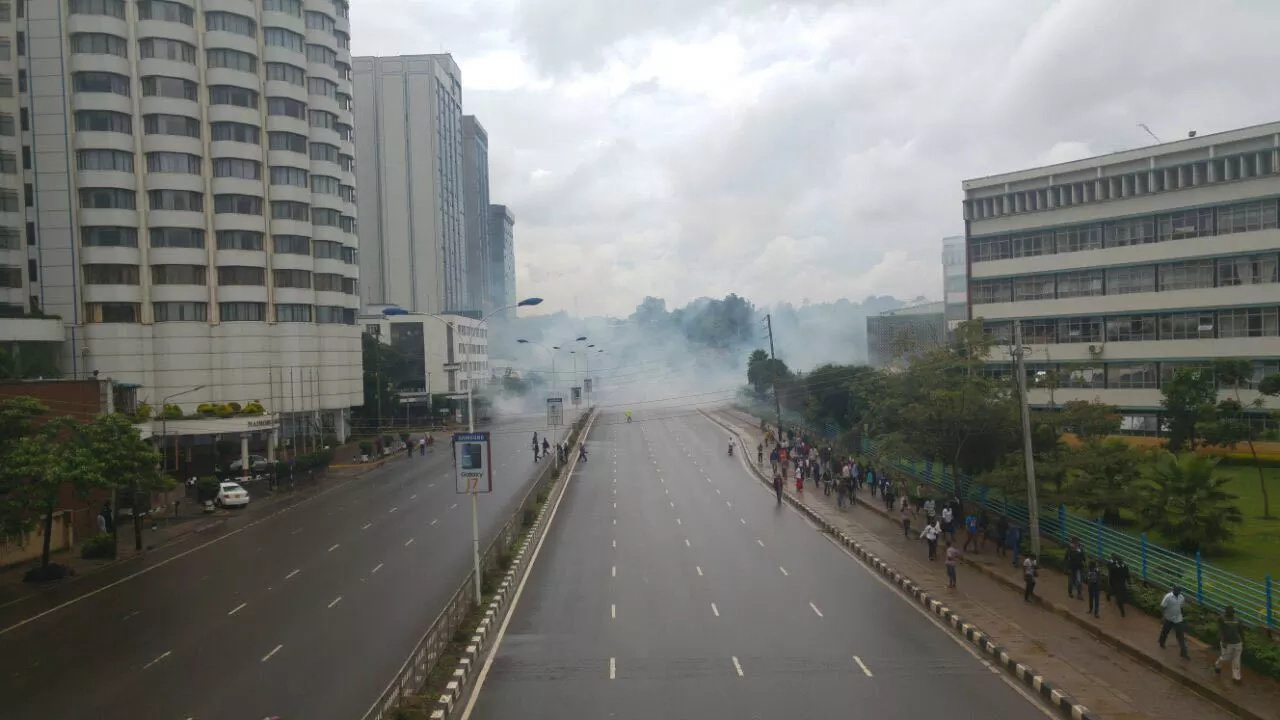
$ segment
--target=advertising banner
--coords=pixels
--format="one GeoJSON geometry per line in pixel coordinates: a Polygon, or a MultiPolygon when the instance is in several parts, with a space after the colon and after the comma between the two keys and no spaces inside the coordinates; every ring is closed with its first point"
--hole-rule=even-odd
{"type": "Polygon", "coordinates": [[[492,477],[490,435],[487,431],[473,433],[454,433],[453,438],[453,451],[454,455],[457,493],[492,493],[492,477]]]}

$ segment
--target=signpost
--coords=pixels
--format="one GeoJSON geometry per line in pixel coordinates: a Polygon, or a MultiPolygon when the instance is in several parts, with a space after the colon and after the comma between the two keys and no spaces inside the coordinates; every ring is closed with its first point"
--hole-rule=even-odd
{"type": "Polygon", "coordinates": [[[593,383],[592,378],[584,378],[584,387],[585,393],[589,396],[592,391],[593,383]]]}
{"type": "Polygon", "coordinates": [[[575,408],[581,404],[582,388],[576,386],[571,388],[571,393],[572,403],[575,408]]]}
{"type": "Polygon", "coordinates": [[[548,397],[546,401],[547,403],[547,423],[549,427],[554,427],[563,425],[563,398],[559,397],[548,397]]]}
{"type": "Polygon", "coordinates": [[[490,435],[486,432],[454,433],[453,443],[456,477],[456,492],[460,494],[492,493],[492,477],[490,435]]]}

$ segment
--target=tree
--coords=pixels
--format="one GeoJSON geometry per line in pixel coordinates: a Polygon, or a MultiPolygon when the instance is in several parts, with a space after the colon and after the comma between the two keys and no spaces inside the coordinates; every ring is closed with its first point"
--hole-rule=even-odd
{"type": "Polygon", "coordinates": [[[100,487],[113,486],[123,491],[133,511],[135,550],[142,550],[142,513],[149,505],[150,493],[170,489],[176,483],[160,470],[161,457],[151,444],[142,439],[130,418],[120,413],[98,416],[79,428],[80,439],[93,459],[97,476],[93,480],[93,484],[100,487]]]}
{"type": "Polygon", "coordinates": [[[1060,417],[1063,428],[1072,432],[1084,443],[1119,433],[1122,415],[1116,406],[1079,400],[1071,400],[1064,405],[1060,417]]]}
{"type": "Polygon", "coordinates": [[[1165,451],[1158,454],[1153,464],[1148,467],[1148,484],[1144,489],[1139,514],[1145,529],[1154,529],[1173,541],[1179,549],[1189,552],[1210,550],[1234,537],[1233,526],[1242,522],[1243,516],[1235,502],[1236,496],[1224,491],[1223,486],[1231,479],[1215,475],[1217,459],[1187,454],[1181,456],[1165,451]]]}
{"type": "Polygon", "coordinates": [[[767,352],[762,349],[757,349],[751,353],[748,362],[747,377],[758,397],[762,398],[766,397],[769,391],[777,381],[790,377],[791,373],[784,361],[770,358],[767,352]]]}
{"type": "Polygon", "coordinates": [[[1071,453],[1066,492],[1072,503],[1086,509],[1109,525],[1117,525],[1121,520],[1121,509],[1133,507],[1138,494],[1141,477],[1142,453],[1124,440],[1116,438],[1102,438],[1092,437],[1071,453]]]}
{"type": "Polygon", "coordinates": [[[1197,437],[1197,424],[1210,417],[1217,397],[1216,382],[1211,368],[1185,367],[1176,369],[1173,377],[1162,384],[1162,405],[1169,430],[1167,449],[1173,452],[1194,448],[1197,437]]]}

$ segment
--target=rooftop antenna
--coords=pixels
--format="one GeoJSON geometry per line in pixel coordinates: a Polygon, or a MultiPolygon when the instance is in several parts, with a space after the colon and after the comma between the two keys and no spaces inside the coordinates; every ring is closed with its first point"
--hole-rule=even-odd
{"type": "Polygon", "coordinates": [[[1145,123],[1138,123],[1137,125],[1141,128],[1149,135],[1158,143],[1163,142],[1154,133],[1145,123]]]}

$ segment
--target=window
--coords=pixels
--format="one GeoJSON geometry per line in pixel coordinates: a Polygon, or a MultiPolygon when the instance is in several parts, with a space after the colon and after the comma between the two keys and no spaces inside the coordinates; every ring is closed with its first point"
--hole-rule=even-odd
{"type": "Polygon", "coordinates": [[[350,323],[345,320],[345,315],[344,308],[337,306],[316,306],[316,322],[324,324],[354,324],[354,317],[350,323]]]}
{"type": "Polygon", "coordinates": [[[301,0],[262,0],[263,11],[267,11],[284,13],[298,17],[302,17],[302,4],[301,0]]]}
{"type": "Polygon", "coordinates": [[[19,57],[26,56],[26,39],[24,31],[18,31],[16,35],[17,52],[19,57]]]}
{"type": "Polygon", "coordinates": [[[312,306],[307,304],[275,304],[276,322],[312,322],[312,306]]]}
{"type": "Polygon", "coordinates": [[[16,175],[18,168],[17,156],[11,153],[0,151],[0,174],[16,175]]]}
{"type": "Polygon", "coordinates": [[[1280,334],[1280,327],[1276,307],[1265,307],[1263,308],[1244,308],[1220,311],[1218,315],[1219,328],[1218,333],[1219,338],[1269,337],[1280,334]]]}
{"type": "Polygon", "coordinates": [[[1034,276],[1015,278],[1013,282],[1013,301],[1020,301],[1046,299],[1053,299],[1055,295],[1055,281],[1053,275],[1038,275],[1034,276]]]}
{"type": "Polygon", "coordinates": [[[224,322],[251,321],[265,321],[266,313],[266,303],[244,302],[220,302],[219,307],[220,320],[224,322]]]}
{"type": "Polygon", "coordinates": [[[0,136],[5,136],[12,137],[16,136],[16,124],[12,114],[4,113],[0,113],[0,136]]]}
{"type": "Polygon", "coordinates": [[[329,66],[334,66],[337,61],[337,55],[335,51],[323,45],[311,44],[307,44],[305,51],[308,61],[329,66]]]}
{"type": "Polygon", "coordinates": [[[305,103],[289,98],[273,97],[269,97],[267,100],[268,115],[285,116],[301,119],[306,119],[306,107],[305,103]]]}
{"type": "Polygon", "coordinates": [[[75,127],[77,131],[108,132],[117,132],[127,134],[132,134],[131,116],[124,113],[102,110],[80,110],[75,112],[75,127]]]}
{"type": "Polygon", "coordinates": [[[205,245],[205,238],[204,231],[196,228],[174,227],[155,227],[150,229],[150,246],[154,248],[162,247],[177,248],[190,248],[203,249],[205,245]]]}
{"type": "Polygon", "coordinates": [[[18,69],[18,88],[19,92],[28,92],[28,80],[27,71],[24,69],[18,69]]]}
{"type": "Polygon", "coordinates": [[[151,37],[138,40],[140,56],[144,58],[153,58],[180,61],[194,64],[196,57],[196,47],[181,41],[164,38],[151,37]]]}
{"type": "Polygon", "coordinates": [[[1097,317],[1077,317],[1061,319],[1058,323],[1058,342],[1063,343],[1094,343],[1102,341],[1102,320],[1097,317]]]}
{"type": "Polygon", "coordinates": [[[202,212],[204,195],[200,192],[180,190],[152,190],[148,191],[150,209],[154,211],[159,210],[184,211],[202,212]]]}
{"type": "Polygon", "coordinates": [[[76,152],[77,164],[77,170],[119,171],[132,173],[134,168],[134,158],[132,153],[118,150],[96,149],[80,150],[76,152]]]}
{"type": "MultiPolygon", "coordinates": [[[[128,57],[128,44],[126,40],[117,36],[103,33],[71,33],[71,49],[72,53],[97,54],[108,54],[123,57],[128,57]]],[[[23,54],[23,48],[19,46],[19,55],[23,54]]]]}
{"type": "Polygon", "coordinates": [[[309,216],[310,206],[306,203],[291,201],[271,201],[271,219],[294,220],[305,222],[309,221],[309,216]]]}
{"type": "Polygon", "coordinates": [[[22,249],[23,245],[22,239],[19,233],[14,228],[0,228],[0,250],[18,250],[22,249]]]}
{"type": "Polygon", "coordinates": [[[149,114],[144,116],[144,133],[150,135],[156,134],[161,135],[182,136],[194,138],[200,138],[201,125],[198,119],[185,116],[162,114],[149,114]]]}
{"type": "Polygon", "coordinates": [[[1182,313],[1161,316],[1160,321],[1160,340],[1210,339],[1215,337],[1215,318],[1212,312],[1182,313]]]}
{"type": "Polygon", "coordinates": [[[305,14],[305,24],[308,29],[316,29],[331,33],[336,29],[335,22],[332,18],[322,13],[308,10],[305,14]]]}
{"type": "Polygon", "coordinates": [[[201,170],[202,160],[200,156],[186,153],[166,152],[153,152],[147,154],[147,171],[157,173],[199,174],[201,170]]]}
{"type": "Polygon", "coordinates": [[[336,95],[336,100],[339,108],[348,111],[353,110],[353,99],[351,95],[340,92],[339,91],[336,95]]]}
{"type": "Polygon", "coordinates": [[[211,140],[218,141],[237,142],[253,144],[260,144],[260,130],[257,126],[234,122],[215,122],[210,124],[211,134],[211,140]]]}
{"type": "Polygon", "coordinates": [[[144,96],[158,96],[195,101],[198,99],[198,86],[195,82],[181,78],[164,76],[146,76],[141,79],[142,91],[144,96]]]}
{"type": "Polygon", "coordinates": [[[139,285],[139,269],[137,265],[117,264],[85,264],[84,269],[84,276],[86,284],[95,285],[139,285]]]}
{"type": "Polygon", "coordinates": [[[314,257],[321,259],[331,259],[338,260],[342,258],[342,245],[338,242],[323,240],[314,240],[314,257]]]}
{"type": "Polygon", "coordinates": [[[315,275],[315,285],[314,289],[318,291],[325,291],[342,292],[342,286],[343,276],[338,274],[324,273],[319,273],[315,275]]]}
{"type": "MultiPolygon", "coordinates": [[[[349,203],[355,204],[357,201],[356,189],[352,186],[346,185],[340,185],[338,194],[340,198],[349,203]]],[[[953,281],[957,281],[958,287],[954,288],[956,292],[966,292],[965,279],[963,276],[953,278],[953,281]]]]}
{"type": "Polygon", "coordinates": [[[337,84],[325,78],[319,77],[309,77],[307,86],[309,94],[323,96],[336,99],[337,91],[337,84]]]}
{"type": "Polygon", "coordinates": [[[1096,225],[1088,225],[1062,229],[1055,232],[1056,251],[1060,253],[1099,249],[1103,247],[1101,227],[1096,225]]]}
{"type": "Polygon", "coordinates": [[[342,186],[338,178],[320,175],[312,175],[312,192],[319,194],[339,195],[342,186]]]}
{"type": "Polygon", "coordinates": [[[12,78],[6,77],[0,77],[0,97],[14,97],[14,86],[12,78]]]}
{"type": "Polygon", "coordinates": [[[140,303],[109,302],[107,303],[85,303],[85,323],[139,323],[140,309],[140,303]]]}
{"type": "Polygon", "coordinates": [[[1277,255],[1256,255],[1221,259],[1217,261],[1218,286],[1229,286],[1271,283],[1277,282],[1277,255]]]}
{"type": "Polygon", "coordinates": [[[336,114],[322,110],[311,110],[309,113],[309,123],[311,127],[331,129],[335,128],[338,123],[338,117],[336,114]]]}
{"type": "Polygon", "coordinates": [[[233,214],[262,215],[263,201],[261,197],[251,195],[229,194],[219,194],[214,196],[214,214],[233,214]]]}
{"type": "Polygon", "coordinates": [[[81,245],[87,247],[138,247],[137,229],[131,227],[109,226],[83,226],[81,230],[81,245]]]}
{"type": "Polygon", "coordinates": [[[1166,291],[1214,287],[1215,271],[1215,262],[1211,260],[1194,260],[1170,263],[1163,263],[1158,266],[1159,290],[1166,291]]]}
{"type": "Polygon", "coordinates": [[[1211,366],[1201,363],[1190,363],[1162,362],[1160,365],[1160,380],[1162,384],[1172,381],[1179,372],[1207,373],[1212,377],[1213,371],[1211,366]]]}
{"type": "Polygon", "coordinates": [[[349,18],[349,6],[346,0],[333,0],[333,4],[337,15],[342,18],[349,18]]]}
{"type": "Polygon", "coordinates": [[[224,177],[257,180],[261,178],[261,162],[236,158],[216,158],[213,162],[213,177],[224,177]]]}
{"type": "Polygon", "coordinates": [[[1159,216],[1159,241],[1165,241],[1209,236],[1214,234],[1213,210],[1209,208],[1173,213],[1159,216]]]}
{"type": "Polygon", "coordinates": [[[355,158],[351,155],[343,154],[339,154],[339,158],[338,163],[342,170],[349,172],[354,172],[355,168],[355,158]]]}
{"type": "Polygon", "coordinates": [[[345,123],[335,123],[334,127],[343,141],[351,142],[354,138],[354,131],[353,126],[345,123]]]}
{"type": "Polygon", "coordinates": [[[1275,200],[1269,200],[1222,207],[1217,210],[1217,234],[1229,234],[1267,229],[1273,229],[1277,227],[1277,204],[1275,200]]]}
{"type": "Polygon", "coordinates": [[[343,62],[339,61],[334,63],[334,66],[340,78],[350,81],[353,80],[353,75],[351,66],[343,62]]]}
{"type": "Polygon", "coordinates": [[[158,20],[181,23],[190,26],[194,26],[194,12],[192,8],[177,2],[169,0],[138,0],[139,17],[143,19],[158,20]]]}
{"type": "Polygon", "coordinates": [[[80,206],[84,208],[103,209],[123,209],[132,210],[136,209],[135,191],[113,188],[82,188],[79,192],[80,206]]]}
{"type": "Polygon", "coordinates": [[[350,50],[350,36],[346,33],[340,30],[335,30],[334,34],[340,48],[346,49],[350,50]]]}
{"type": "Polygon", "coordinates": [[[4,60],[7,61],[12,59],[12,47],[8,37],[0,37],[0,60],[4,60]]]}
{"type": "Polygon", "coordinates": [[[1126,389],[1156,389],[1160,381],[1156,363],[1138,363],[1128,364],[1110,363],[1106,366],[1107,388],[1126,389]]]}
{"type": "Polygon", "coordinates": [[[1157,241],[1155,229],[1155,219],[1149,218],[1134,218],[1106,224],[1106,247],[1109,248],[1152,243],[1157,241]]]}
{"type": "Polygon", "coordinates": [[[283,28],[273,27],[265,27],[263,35],[265,45],[277,46],[301,53],[304,53],[304,36],[283,28]]]}
{"type": "Polygon", "coordinates": [[[130,82],[127,76],[109,72],[84,71],[73,73],[73,87],[76,92],[88,92],[113,93],[128,97],[130,93],[130,82]]]}
{"type": "Polygon", "coordinates": [[[1101,389],[1105,387],[1105,375],[1103,367],[1080,364],[1062,364],[1059,371],[1059,382],[1061,387],[1070,388],[1101,389]]]}
{"type": "Polygon", "coordinates": [[[1057,342],[1057,321],[1052,319],[1035,319],[1021,321],[1022,336],[1023,342],[1031,345],[1052,344],[1057,342]]]}
{"type": "Polygon", "coordinates": [[[1010,239],[1013,257],[1025,257],[1042,255],[1054,253],[1054,233],[1041,231],[1030,233],[1013,235],[1010,239]]]}
{"type": "Polygon", "coordinates": [[[220,31],[238,34],[255,39],[257,34],[256,22],[251,18],[241,15],[227,12],[215,11],[205,12],[205,26],[207,31],[220,31]]]}
{"type": "Polygon", "coordinates": [[[205,285],[207,281],[207,268],[203,265],[153,265],[151,269],[152,273],[152,283],[156,285],[205,285]]]}
{"type": "Polygon", "coordinates": [[[273,235],[273,244],[274,252],[278,254],[292,254],[311,255],[311,241],[309,237],[298,235],[273,235]]]}
{"type": "Polygon", "coordinates": [[[31,147],[28,145],[24,145],[22,149],[23,169],[32,169],[32,156],[31,147]]]}
{"type": "Polygon", "coordinates": [[[268,62],[265,64],[266,72],[266,79],[285,82],[299,86],[305,86],[306,80],[306,74],[304,69],[289,64],[274,62],[268,62]]]}
{"type": "Polygon", "coordinates": [[[1057,283],[1058,290],[1057,297],[1063,298],[1104,295],[1103,272],[1099,270],[1087,270],[1059,273],[1057,283]]]}
{"type": "Polygon", "coordinates": [[[357,279],[348,277],[342,277],[342,293],[347,294],[354,295],[358,294],[358,283],[357,279]]]}
{"type": "Polygon", "coordinates": [[[23,281],[22,272],[20,267],[14,267],[0,266],[0,288],[19,288],[23,287],[23,281]]]}
{"type": "MultiPolygon", "coordinates": [[[[19,201],[16,192],[9,190],[0,190],[0,212],[17,212],[19,208],[19,201]]],[[[25,207],[34,207],[34,187],[32,183],[24,183],[25,207]]]]}
{"type": "Polygon", "coordinates": [[[20,108],[19,116],[20,118],[20,126],[22,131],[29,131],[30,129],[29,112],[26,106],[20,108]]]}
{"type": "Polygon", "coordinates": [[[1113,316],[1105,318],[1106,341],[1144,341],[1157,339],[1157,318],[1153,315],[1135,315],[1133,316],[1113,316]]]}
{"type": "Polygon", "coordinates": [[[1119,268],[1106,269],[1106,295],[1117,295],[1155,291],[1155,266],[1148,265],[1119,268]]]}
{"type": "Polygon", "coordinates": [[[271,150],[290,151],[306,155],[307,151],[308,140],[306,136],[299,134],[286,132],[273,131],[268,132],[269,148],[271,150]]]}
{"type": "Polygon", "coordinates": [[[337,163],[338,161],[339,148],[330,144],[313,142],[310,146],[310,156],[312,160],[327,161],[337,163]]]}
{"type": "Polygon", "coordinates": [[[209,86],[209,104],[214,105],[232,105],[247,108],[258,109],[259,97],[257,92],[249,89],[236,86],[222,85],[209,86]]]}
{"type": "Polygon", "coordinates": [[[969,250],[975,262],[1012,258],[1010,244],[1008,235],[999,237],[980,238],[971,240],[969,250]]]}
{"type": "MultiPolygon", "coordinates": [[[[29,246],[37,246],[37,238],[36,225],[34,221],[27,221],[25,225],[26,243],[29,246]]],[[[135,240],[135,247],[136,245],[136,238],[135,240]]]]}
{"type": "Polygon", "coordinates": [[[341,215],[339,211],[328,208],[315,207],[311,209],[311,221],[313,225],[339,227],[341,215]]]}
{"type": "Polygon", "coordinates": [[[1010,281],[1006,279],[1000,280],[981,280],[973,282],[972,291],[972,304],[981,304],[1005,302],[1011,302],[1012,294],[1010,281]]]}
{"type": "Polygon", "coordinates": [[[208,322],[208,304],[201,302],[154,302],[153,307],[153,322],[208,322]]]}
{"type": "Polygon", "coordinates": [[[306,188],[308,185],[308,171],[298,168],[283,166],[272,166],[270,169],[270,183],[273,185],[289,185],[306,188]]]}
{"type": "Polygon", "coordinates": [[[296,288],[311,289],[311,275],[310,271],[290,269],[283,269],[273,271],[273,286],[280,288],[296,288]]]}
{"type": "Polygon", "coordinates": [[[262,267],[248,266],[219,266],[217,270],[219,285],[260,286],[265,284],[265,271],[262,267]]]}
{"type": "Polygon", "coordinates": [[[252,73],[257,73],[257,58],[253,55],[241,51],[229,49],[208,49],[206,52],[208,68],[223,68],[252,73]]]}
{"type": "Polygon", "coordinates": [[[217,231],[216,236],[217,248],[221,250],[232,250],[263,251],[263,234],[260,232],[244,230],[226,230],[224,231],[217,231]]]}

